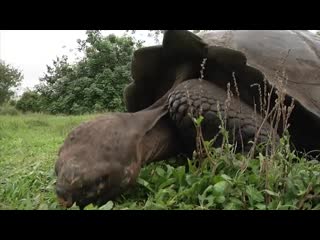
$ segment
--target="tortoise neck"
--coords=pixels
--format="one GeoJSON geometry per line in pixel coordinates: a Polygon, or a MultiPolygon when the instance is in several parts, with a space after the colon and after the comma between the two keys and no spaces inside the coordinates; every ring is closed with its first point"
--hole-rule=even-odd
{"type": "Polygon", "coordinates": [[[165,116],[160,119],[153,128],[148,131],[142,139],[140,145],[142,152],[142,160],[141,162],[143,165],[151,162],[163,160],[174,156],[178,154],[179,146],[179,142],[177,138],[177,134],[176,134],[174,129],[171,125],[171,123],[166,114],[165,116]]]}

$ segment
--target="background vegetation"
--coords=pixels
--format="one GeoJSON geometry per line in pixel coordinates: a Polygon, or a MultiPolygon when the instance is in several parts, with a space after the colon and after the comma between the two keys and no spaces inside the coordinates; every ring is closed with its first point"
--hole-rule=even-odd
{"type": "Polygon", "coordinates": [[[117,37],[114,35],[103,37],[99,31],[87,31],[87,39],[78,41],[79,46],[78,51],[83,53],[84,57],[79,61],[73,64],[69,63],[67,56],[59,57],[53,61],[53,66],[47,66],[47,71],[44,76],[40,79],[41,83],[36,86],[36,90],[25,92],[17,103],[17,109],[26,112],[44,112],[52,114],[80,114],[107,111],[120,111],[124,110],[123,97],[122,93],[124,88],[130,81],[131,58],[134,50],[141,46],[141,42],[136,42],[132,37],[128,36],[117,37]]]}

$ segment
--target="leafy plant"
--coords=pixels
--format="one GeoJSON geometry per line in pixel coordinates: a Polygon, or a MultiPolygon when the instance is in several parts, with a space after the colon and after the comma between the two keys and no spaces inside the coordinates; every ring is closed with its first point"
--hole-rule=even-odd
{"type": "Polygon", "coordinates": [[[20,101],[19,107],[22,109],[35,112],[39,109],[43,112],[47,112],[53,114],[75,114],[93,113],[107,111],[124,111],[123,90],[127,84],[131,82],[131,60],[134,50],[141,47],[141,43],[135,40],[130,36],[124,36],[118,37],[112,34],[105,37],[101,35],[100,31],[87,31],[87,39],[78,41],[79,46],[77,50],[85,56],[74,64],[70,63],[67,56],[58,57],[53,62],[53,66],[47,66],[47,71],[44,76],[40,79],[41,83],[37,85],[35,92],[27,92],[20,101]],[[34,101],[30,102],[31,94],[34,101]]]}
{"type": "Polygon", "coordinates": [[[14,93],[13,89],[19,86],[23,78],[23,75],[21,71],[17,68],[6,63],[0,59],[0,105],[4,103],[10,99],[14,94],[14,93]]]}

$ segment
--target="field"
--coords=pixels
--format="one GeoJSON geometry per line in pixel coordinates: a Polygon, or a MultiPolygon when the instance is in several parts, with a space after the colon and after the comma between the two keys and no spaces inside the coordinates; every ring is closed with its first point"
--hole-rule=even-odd
{"type": "Polygon", "coordinates": [[[90,116],[73,117],[66,117],[62,116],[54,117],[46,115],[31,115],[8,116],[0,116],[0,176],[1,181],[0,198],[0,209],[58,209],[54,193],[54,163],[56,159],[58,149],[67,133],[76,125],[85,120],[90,118],[90,116]]]}
{"type": "MultiPolygon", "coordinates": [[[[261,154],[254,159],[249,159],[239,154],[235,154],[230,150],[230,146],[212,151],[211,158],[199,168],[195,166],[195,161],[189,161],[183,165],[177,165],[173,159],[149,165],[142,170],[136,187],[129,192],[119,197],[118,201],[110,201],[100,208],[89,205],[84,209],[100,209],[104,210],[115,209],[320,209],[320,203],[320,166],[317,161],[308,161],[302,157],[297,157],[294,152],[289,150],[286,139],[282,139],[279,149],[273,158],[269,159],[261,154]]],[[[94,118],[94,115],[74,116],[54,116],[38,114],[28,114],[13,116],[0,116],[0,209],[42,210],[49,209],[63,209],[57,204],[54,188],[55,179],[54,166],[58,150],[67,134],[81,122],[94,118]]],[[[77,210],[77,206],[73,206],[71,210],[77,210]]]]}

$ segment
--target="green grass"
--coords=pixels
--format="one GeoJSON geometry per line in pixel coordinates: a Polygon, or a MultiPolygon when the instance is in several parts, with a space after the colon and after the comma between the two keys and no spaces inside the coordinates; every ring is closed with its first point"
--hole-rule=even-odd
{"type": "Polygon", "coordinates": [[[56,158],[58,149],[66,136],[71,129],[83,121],[91,118],[94,116],[79,116],[75,117],[57,116],[53,116],[37,114],[29,114],[31,115],[11,116],[0,116],[0,209],[60,209],[57,205],[54,193],[54,165],[56,158]]]}
{"type": "MultiPolygon", "coordinates": [[[[116,201],[111,201],[99,208],[89,205],[85,209],[199,209],[320,209],[320,163],[295,156],[295,152],[290,151],[288,147],[288,140],[284,138],[274,156],[270,159],[261,154],[250,160],[243,155],[233,153],[230,144],[221,149],[213,149],[209,147],[210,157],[204,159],[200,167],[195,166],[198,160],[190,161],[184,165],[177,165],[173,159],[163,162],[153,163],[142,169],[137,186],[130,191],[124,194],[116,201]]],[[[0,209],[63,209],[58,206],[54,190],[54,165],[58,150],[68,133],[81,122],[94,118],[94,115],[76,116],[55,116],[36,114],[14,116],[0,116],[0,209]]],[[[70,209],[78,209],[76,206],[70,209]]]]}

